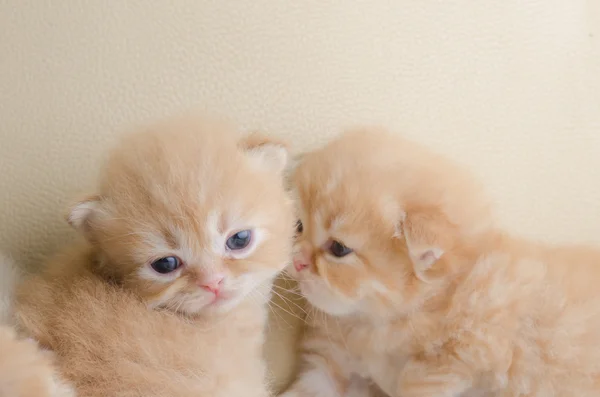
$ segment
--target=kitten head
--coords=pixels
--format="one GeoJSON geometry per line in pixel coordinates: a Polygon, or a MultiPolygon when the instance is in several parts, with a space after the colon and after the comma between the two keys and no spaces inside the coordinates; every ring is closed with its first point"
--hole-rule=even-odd
{"type": "Polygon", "coordinates": [[[69,223],[83,234],[99,254],[96,268],[102,275],[134,291],[152,307],[166,308],[188,314],[220,312],[233,308],[260,285],[273,279],[289,260],[293,235],[293,214],[291,201],[284,192],[282,172],[289,156],[283,144],[255,134],[241,138],[223,125],[204,121],[177,120],[169,122],[148,130],[127,136],[113,151],[103,171],[98,191],[74,205],[68,216],[69,223]]]}
{"type": "Polygon", "coordinates": [[[492,222],[488,201],[471,175],[452,162],[400,137],[375,129],[348,132],[319,150],[305,154],[293,172],[291,178],[298,205],[299,220],[293,267],[289,270],[298,280],[302,292],[315,307],[334,315],[403,312],[414,309],[436,292],[436,288],[454,273],[465,248],[491,230],[492,222]]]}

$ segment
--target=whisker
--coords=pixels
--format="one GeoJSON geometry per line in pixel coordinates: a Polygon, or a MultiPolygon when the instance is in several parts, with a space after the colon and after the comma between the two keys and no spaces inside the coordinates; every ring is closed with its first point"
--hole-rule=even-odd
{"type": "Polygon", "coordinates": [[[286,297],[274,290],[272,292],[277,296],[282,299],[282,301],[286,302],[287,305],[288,303],[288,307],[290,310],[294,310],[291,306],[290,308],[289,303],[293,304],[296,307],[301,310],[302,310],[302,312],[306,314],[306,310],[303,307],[296,303],[290,300],[286,297]]]}
{"type": "Polygon", "coordinates": [[[274,285],[272,286],[281,290],[288,291],[290,291],[289,292],[301,295],[300,292],[300,290],[298,286],[296,286],[292,288],[286,288],[278,285],[274,285]]]}
{"type": "MultiPolygon", "coordinates": [[[[294,297],[295,300],[304,300],[304,296],[299,292],[298,292],[273,285],[275,287],[282,291],[283,294],[288,293],[290,293],[297,296],[294,297]]],[[[285,298],[291,300],[291,298],[287,297],[285,298]]],[[[274,293],[277,291],[273,290],[274,293]]]]}
{"type": "Polygon", "coordinates": [[[269,304],[270,301],[263,293],[258,290],[254,290],[251,294],[257,294],[261,296],[264,300],[267,300],[267,307],[270,312],[277,318],[277,317],[284,321],[287,325],[291,327],[291,325],[287,322],[283,316],[271,307],[270,302],[269,304]]]}
{"type": "Polygon", "coordinates": [[[274,300],[270,300],[268,305],[272,304],[276,306],[278,308],[289,314],[291,316],[303,322],[305,322],[305,319],[287,310],[273,301],[274,300]]]}

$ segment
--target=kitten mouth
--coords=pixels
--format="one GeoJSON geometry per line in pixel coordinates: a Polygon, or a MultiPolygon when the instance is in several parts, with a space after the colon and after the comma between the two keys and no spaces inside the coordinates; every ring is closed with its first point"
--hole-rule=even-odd
{"type": "Polygon", "coordinates": [[[229,300],[230,298],[231,297],[224,294],[215,294],[209,303],[209,305],[217,305],[225,302],[229,300]]]}

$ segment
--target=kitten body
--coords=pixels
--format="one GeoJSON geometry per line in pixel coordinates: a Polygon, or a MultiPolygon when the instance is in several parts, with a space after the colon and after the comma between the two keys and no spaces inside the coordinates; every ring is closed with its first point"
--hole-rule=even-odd
{"type": "Polygon", "coordinates": [[[176,120],[126,137],[113,151],[103,171],[98,192],[79,201],[68,214],[68,222],[84,235],[85,241],[73,245],[50,261],[41,273],[30,278],[17,291],[17,318],[21,329],[57,355],[57,363],[63,376],[74,384],[79,396],[161,396],[247,396],[264,397],[269,395],[262,352],[265,325],[272,281],[289,259],[293,229],[291,204],[283,188],[281,174],[286,158],[285,147],[256,137],[240,138],[220,125],[189,120],[176,120]]]}
{"type": "Polygon", "coordinates": [[[292,177],[298,194],[303,233],[298,237],[293,272],[301,290],[313,307],[303,345],[303,365],[299,377],[284,396],[344,396],[355,391],[352,376],[373,383],[392,397],[515,396],[599,396],[600,388],[600,253],[597,249],[579,246],[552,246],[515,238],[495,227],[488,200],[472,177],[457,165],[399,137],[373,130],[350,132],[320,150],[306,155],[292,177]]]}
{"type": "Polygon", "coordinates": [[[12,317],[14,293],[14,289],[21,277],[21,273],[10,259],[0,254],[0,396],[23,397],[71,397],[75,396],[73,389],[60,379],[54,365],[54,356],[49,352],[41,350],[34,340],[27,340],[19,338],[14,329],[14,322],[12,317]]]}
{"type": "Polygon", "coordinates": [[[56,352],[61,375],[75,384],[79,396],[200,396],[204,395],[225,396],[250,396],[263,397],[268,395],[262,351],[269,284],[265,285],[256,297],[245,300],[228,312],[208,316],[188,317],[169,310],[149,310],[147,304],[134,293],[112,284],[85,268],[93,259],[94,253],[85,246],[56,258],[61,267],[70,262],[75,268],[70,275],[63,269],[58,277],[41,275],[29,280],[20,298],[19,314],[23,328],[42,345],[56,352]]]}

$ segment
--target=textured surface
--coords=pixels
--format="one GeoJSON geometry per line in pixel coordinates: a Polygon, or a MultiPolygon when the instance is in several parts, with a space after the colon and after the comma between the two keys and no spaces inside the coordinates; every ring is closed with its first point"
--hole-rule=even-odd
{"type": "MultiPolygon", "coordinates": [[[[247,128],[262,128],[287,137],[301,149],[319,143],[345,126],[360,123],[383,124],[433,146],[475,167],[498,202],[499,215],[505,224],[522,234],[552,240],[600,242],[600,7],[599,0],[411,1],[407,0],[333,1],[153,0],[86,2],[80,1],[0,0],[0,246],[31,266],[69,235],[60,215],[68,198],[90,186],[104,149],[121,129],[191,107],[216,111],[247,128]]],[[[277,368],[287,368],[280,356],[272,356],[277,368]]],[[[286,352],[287,343],[272,342],[286,352]]]]}

